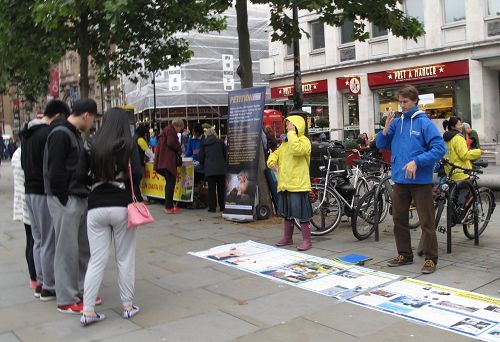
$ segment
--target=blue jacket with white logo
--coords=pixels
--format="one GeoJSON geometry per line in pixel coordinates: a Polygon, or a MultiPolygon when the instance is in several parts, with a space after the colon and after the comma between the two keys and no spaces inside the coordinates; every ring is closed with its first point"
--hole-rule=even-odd
{"type": "Polygon", "coordinates": [[[392,179],[395,183],[410,184],[432,184],[433,169],[436,162],[440,160],[444,155],[446,151],[444,141],[437,128],[427,116],[415,106],[409,111],[405,113],[399,118],[394,118],[386,135],[381,131],[376,135],[376,144],[379,149],[387,150],[391,150],[392,179]],[[417,167],[415,179],[406,178],[403,167],[413,160],[416,162],[417,167]]]}

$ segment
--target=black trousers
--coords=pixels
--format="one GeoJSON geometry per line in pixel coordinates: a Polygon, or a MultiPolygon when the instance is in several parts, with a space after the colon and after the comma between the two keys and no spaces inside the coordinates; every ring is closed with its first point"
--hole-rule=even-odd
{"type": "Polygon", "coordinates": [[[156,171],[159,173],[164,177],[166,181],[165,190],[165,208],[168,209],[172,209],[173,207],[173,197],[175,186],[176,180],[176,176],[171,173],[167,170],[165,169],[164,169],[156,171]]]}
{"type": "Polygon", "coordinates": [[[224,210],[225,182],[225,175],[217,175],[215,176],[210,176],[206,177],[208,185],[208,203],[209,211],[215,211],[217,206],[217,202],[218,200],[219,207],[221,211],[224,210]],[[216,200],[217,197],[217,201],[216,200]]]}
{"type": "Polygon", "coordinates": [[[35,281],[37,280],[36,271],[35,265],[33,257],[33,250],[34,242],[31,229],[31,226],[27,224],[24,224],[25,228],[26,238],[26,242],[25,255],[28,267],[30,278],[30,280],[35,281]]]}

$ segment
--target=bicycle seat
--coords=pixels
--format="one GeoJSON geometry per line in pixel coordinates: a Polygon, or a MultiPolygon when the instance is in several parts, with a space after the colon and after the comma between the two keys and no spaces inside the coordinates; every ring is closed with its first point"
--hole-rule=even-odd
{"type": "Polygon", "coordinates": [[[488,161],[484,159],[479,159],[477,160],[472,162],[473,166],[475,167],[484,168],[488,167],[488,161]]]}

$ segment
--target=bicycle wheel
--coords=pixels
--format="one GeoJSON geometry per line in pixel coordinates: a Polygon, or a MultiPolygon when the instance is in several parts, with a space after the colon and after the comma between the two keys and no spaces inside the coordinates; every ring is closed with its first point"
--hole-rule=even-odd
{"type": "MultiPolygon", "coordinates": [[[[354,236],[359,240],[363,240],[368,238],[374,231],[375,203],[375,190],[371,190],[362,196],[351,218],[351,225],[354,236]]],[[[378,204],[378,208],[380,214],[383,209],[383,202],[382,193],[379,193],[378,204]]]]}
{"type": "MultiPolygon", "coordinates": [[[[324,187],[323,185],[317,186],[313,185],[311,190],[316,192],[317,196],[313,196],[312,202],[313,216],[310,221],[311,227],[311,235],[316,236],[320,236],[325,235],[333,231],[339,225],[342,214],[342,207],[341,202],[337,195],[329,189],[327,189],[325,200],[321,203],[323,199],[324,187]]],[[[295,219],[294,224],[300,231],[300,222],[295,219]]]]}
{"type": "Polygon", "coordinates": [[[366,176],[368,177],[363,177],[359,178],[358,183],[356,187],[356,194],[357,194],[361,197],[366,193],[371,190],[375,188],[380,182],[380,178],[375,176],[366,176]]]}
{"type": "Polygon", "coordinates": [[[419,227],[420,225],[418,214],[415,204],[412,202],[409,209],[409,228],[411,229],[415,229],[419,227]]]}
{"type": "MultiPolygon", "coordinates": [[[[495,203],[494,200],[494,196],[491,190],[487,188],[480,188],[478,191],[477,203],[478,225],[479,223],[478,232],[480,236],[483,233],[487,226],[491,217],[495,203]]],[[[474,239],[474,230],[473,219],[472,221],[473,216],[469,214],[469,217],[465,217],[468,221],[463,225],[463,229],[465,236],[469,239],[474,239]]]]}

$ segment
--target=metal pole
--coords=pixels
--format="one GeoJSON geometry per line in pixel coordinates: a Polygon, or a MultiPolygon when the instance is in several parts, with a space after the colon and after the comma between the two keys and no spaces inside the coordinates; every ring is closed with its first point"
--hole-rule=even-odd
{"type": "MultiPolygon", "coordinates": [[[[156,89],[155,74],[155,70],[153,73],[153,111],[155,118],[156,116],[156,89]]],[[[149,120],[150,122],[150,126],[152,121],[151,114],[150,112],[150,114],[149,120]]]]}
{"type": "MultiPolygon", "coordinates": [[[[295,37],[293,41],[294,66],[294,99],[293,97],[294,103],[294,111],[302,111],[303,99],[302,87],[301,76],[300,53],[299,37],[295,37]]],[[[293,25],[298,29],[299,24],[298,19],[298,8],[295,2],[293,8],[293,25]]]]}

